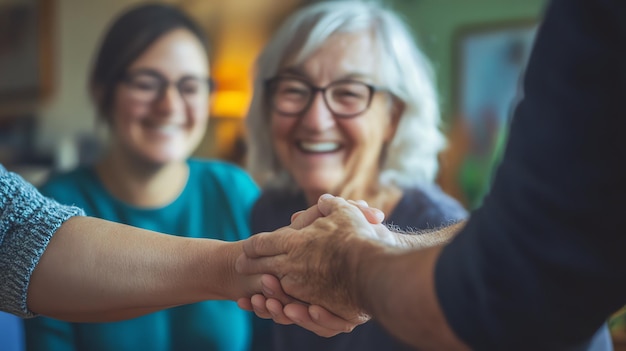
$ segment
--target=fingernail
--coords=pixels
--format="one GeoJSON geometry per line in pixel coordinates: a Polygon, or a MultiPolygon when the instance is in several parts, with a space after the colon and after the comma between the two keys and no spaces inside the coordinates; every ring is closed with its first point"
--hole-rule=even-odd
{"type": "Polygon", "coordinates": [[[311,314],[311,316],[315,321],[319,320],[319,313],[317,311],[313,311],[309,313],[311,314]]]}
{"type": "Polygon", "coordinates": [[[376,218],[377,218],[379,222],[382,222],[383,221],[385,217],[384,212],[380,211],[376,211],[376,218]]]}
{"type": "Polygon", "coordinates": [[[333,195],[329,194],[324,194],[320,196],[320,199],[329,199],[334,197],[333,195]]]}
{"type": "Polygon", "coordinates": [[[269,296],[273,296],[274,294],[274,292],[270,289],[264,285],[263,284],[262,289],[264,293],[264,295],[269,296]]]}

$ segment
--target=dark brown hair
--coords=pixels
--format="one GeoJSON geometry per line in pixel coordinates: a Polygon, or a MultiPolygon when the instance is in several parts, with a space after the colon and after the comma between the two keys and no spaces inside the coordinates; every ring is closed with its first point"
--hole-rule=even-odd
{"type": "Polygon", "coordinates": [[[179,9],[173,6],[164,4],[143,4],[132,8],[115,19],[103,39],[92,68],[89,84],[99,116],[108,119],[112,107],[115,89],[117,85],[124,77],[129,66],[146,50],[157,40],[164,35],[175,29],[183,28],[188,30],[198,38],[208,53],[209,49],[207,37],[201,27],[179,9]]]}

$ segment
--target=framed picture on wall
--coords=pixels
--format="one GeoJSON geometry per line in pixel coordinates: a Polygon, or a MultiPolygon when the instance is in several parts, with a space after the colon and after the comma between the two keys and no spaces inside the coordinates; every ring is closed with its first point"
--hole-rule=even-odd
{"type": "Polygon", "coordinates": [[[0,2],[0,113],[17,104],[30,104],[35,103],[49,94],[52,86],[52,14],[53,0],[5,0],[0,2]]]}
{"type": "Polygon", "coordinates": [[[520,93],[521,77],[529,56],[537,29],[537,21],[523,20],[461,28],[457,33],[454,43],[454,69],[455,83],[454,100],[456,115],[455,125],[456,131],[455,136],[464,138],[465,147],[462,164],[459,168],[458,181],[467,205],[472,208],[478,205],[490,185],[492,169],[498,160],[505,143],[509,122],[520,93]]]}

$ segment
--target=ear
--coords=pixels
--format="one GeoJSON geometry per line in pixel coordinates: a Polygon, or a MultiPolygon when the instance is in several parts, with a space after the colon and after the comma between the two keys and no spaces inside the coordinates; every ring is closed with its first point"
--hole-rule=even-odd
{"type": "Polygon", "coordinates": [[[390,122],[387,129],[385,137],[385,142],[390,142],[394,137],[396,132],[402,115],[403,115],[405,108],[405,104],[397,98],[393,97],[392,96],[390,116],[391,117],[390,122]]]}

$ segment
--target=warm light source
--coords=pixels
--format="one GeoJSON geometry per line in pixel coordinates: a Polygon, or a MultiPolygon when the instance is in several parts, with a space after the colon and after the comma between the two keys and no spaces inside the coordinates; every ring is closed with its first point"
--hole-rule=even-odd
{"type": "Polygon", "coordinates": [[[218,0],[178,0],[187,11],[211,33],[212,45],[211,51],[214,55],[210,61],[212,79],[216,82],[216,90],[213,94],[210,112],[211,116],[217,118],[245,118],[252,96],[252,69],[257,56],[271,33],[275,28],[277,23],[303,0],[230,0],[226,1],[218,0]]]}
{"type": "Polygon", "coordinates": [[[255,60],[264,43],[265,39],[261,31],[254,31],[242,25],[236,26],[231,22],[223,25],[217,39],[215,50],[216,55],[211,64],[212,68],[212,77],[216,83],[216,90],[213,96],[211,111],[211,115],[215,117],[245,117],[252,95],[252,76],[251,71],[255,60]]]}
{"type": "MultiPolygon", "coordinates": [[[[250,72],[250,68],[253,64],[258,51],[247,48],[243,50],[239,48],[239,50],[222,50],[212,65],[213,67],[212,77],[216,84],[216,89],[212,95],[210,115],[214,117],[239,118],[243,118],[247,114],[247,110],[252,97],[252,85],[250,72]]],[[[260,46],[260,44],[248,45],[255,48],[260,46]]]]}
{"type": "Polygon", "coordinates": [[[241,90],[224,90],[218,88],[212,96],[211,111],[211,116],[228,117],[242,117],[246,115],[250,101],[251,95],[249,91],[241,90]]]}

